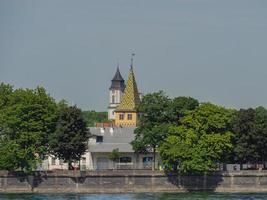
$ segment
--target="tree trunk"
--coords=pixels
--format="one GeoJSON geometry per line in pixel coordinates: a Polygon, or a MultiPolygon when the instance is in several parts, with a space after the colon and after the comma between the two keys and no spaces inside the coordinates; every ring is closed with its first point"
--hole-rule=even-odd
{"type": "Polygon", "coordinates": [[[156,152],[154,147],[153,150],[153,164],[152,171],[154,171],[156,166],[156,152]]]}
{"type": "Polygon", "coordinates": [[[68,162],[68,170],[73,170],[72,161],[70,159],[68,162]]]}

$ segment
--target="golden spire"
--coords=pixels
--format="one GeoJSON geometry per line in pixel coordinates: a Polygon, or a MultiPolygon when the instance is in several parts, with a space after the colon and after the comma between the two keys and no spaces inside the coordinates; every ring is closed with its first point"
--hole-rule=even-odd
{"type": "Polygon", "coordinates": [[[139,106],[140,100],[139,94],[138,90],[134,74],[133,69],[132,60],[131,63],[131,67],[129,73],[127,82],[123,97],[121,102],[117,108],[116,111],[136,111],[138,104],[139,106]]]}

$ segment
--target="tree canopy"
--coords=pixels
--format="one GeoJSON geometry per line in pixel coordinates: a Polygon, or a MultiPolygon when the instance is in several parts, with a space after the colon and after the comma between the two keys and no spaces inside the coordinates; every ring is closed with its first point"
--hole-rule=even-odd
{"type": "Polygon", "coordinates": [[[189,97],[178,97],[174,99],[170,99],[164,92],[160,91],[154,93],[148,94],[143,97],[138,109],[141,114],[138,126],[135,131],[135,138],[132,144],[135,151],[145,153],[153,153],[154,167],[155,169],[155,158],[156,152],[158,148],[164,141],[168,134],[168,130],[170,125],[179,123],[179,118],[183,116],[187,111],[195,109],[199,104],[197,100],[189,97]]]}
{"type": "Polygon", "coordinates": [[[223,154],[230,151],[232,147],[231,139],[232,135],[230,131],[230,127],[233,111],[208,103],[204,103],[194,110],[186,113],[185,116],[180,119],[179,125],[173,125],[169,128],[169,132],[168,136],[159,149],[163,162],[167,168],[175,169],[178,167],[181,172],[203,172],[216,169],[218,162],[222,161],[223,154]]]}
{"type": "Polygon", "coordinates": [[[75,106],[69,107],[62,107],[59,113],[59,117],[57,123],[56,130],[50,135],[49,142],[49,146],[52,154],[65,161],[69,163],[69,169],[71,169],[71,163],[74,161],[79,161],[82,154],[86,151],[88,138],[89,138],[89,133],[86,127],[86,123],[82,115],[82,111],[75,106]]]}
{"type": "Polygon", "coordinates": [[[267,111],[264,107],[259,107],[255,109],[250,108],[248,109],[241,109],[237,112],[233,121],[233,132],[235,133],[234,142],[234,150],[235,160],[241,163],[254,163],[263,162],[267,157],[267,111]]]}
{"type": "Polygon", "coordinates": [[[52,97],[47,94],[44,88],[40,87],[33,90],[29,89],[18,89],[14,90],[10,85],[6,85],[2,83],[0,86],[0,102],[1,106],[0,111],[0,131],[1,135],[0,140],[0,154],[2,155],[0,158],[0,169],[14,170],[18,168],[27,171],[34,169],[40,161],[40,158],[47,153],[48,135],[54,131],[56,123],[57,111],[57,105],[52,97]]]}

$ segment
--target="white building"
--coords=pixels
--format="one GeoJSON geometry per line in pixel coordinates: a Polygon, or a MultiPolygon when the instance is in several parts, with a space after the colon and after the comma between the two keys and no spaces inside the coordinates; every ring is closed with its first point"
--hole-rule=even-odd
{"type": "MultiPolygon", "coordinates": [[[[124,115],[131,111],[135,116],[139,116],[136,110],[131,110],[133,106],[135,108],[140,101],[138,92],[133,72],[132,63],[126,87],[118,67],[116,73],[111,82],[111,86],[109,89],[109,100],[108,115],[110,120],[114,120],[116,124],[121,124],[116,127],[113,123],[107,124],[103,124],[97,127],[93,127],[89,128],[90,134],[91,136],[88,142],[88,148],[85,154],[81,158],[80,163],[81,169],[88,170],[120,169],[147,169],[153,167],[153,154],[147,154],[147,155],[135,153],[130,143],[134,140],[134,132],[135,128],[129,121],[134,121],[134,124],[137,124],[137,117],[129,119],[129,118],[115,118],[114,112],[118,106],[128,108],[125,110],[120,110],[124,115]],[[116,160],[112,160],[110,156],[115,149],[118,153],[118,157],[116,160]],[[115,121],[118,120],[118,123],[115,121]]],[[[42,169],[47,170],[55,170],[68,169],[68,165],[62,161],[52,156],[48,156],[42,164],[42,169]]],[[[158,154],[155,159],[157,164],[158,162],[158,154]]],[[[77,162],[73,165],[79,166],[77,162]]],[[[158,164],[155,165],[156,168],[158,168],[158,164]]]]}

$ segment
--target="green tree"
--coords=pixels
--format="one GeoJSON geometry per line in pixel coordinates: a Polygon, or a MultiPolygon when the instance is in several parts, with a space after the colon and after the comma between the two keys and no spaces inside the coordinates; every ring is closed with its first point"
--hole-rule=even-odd
{"type": "Polygon", "coordinates": [[[163,162],[167,168],[177,169],[177,166],[181,172],[203,172],[217,169],[217,163],[223,161],[223,155],[231,150],[232,146],[231,140],[232,134],[230,131],[230,126],[234,111],[208,103],[205,103],[190,112],[186,112],[185,116],[180,119],[179,125],[173,125],[169,128],[169,132],[168,136],[162,144],[159,149],[161,156],[163,162]]]}
{"type": "Polygon", "coordinates": [[[267,160],[267,111],[264,107],[260,106],[255,109],[255,137],[257,144],[259,158],[258,162],[265,163],[263,162],[267,160]]]}
{"type": "Polygon", "coordinates": [[[109,122],[108,118],[108,114],[107,112],[103,112],[89,111],[83,111],[82,113],[84,118],[86,122],[88,127],[92,127],[95,126],[95,123],[102,123],[109,122]]]}
{"type": "Polygon", "coordinates": [[[115,168],[115,163],[118,162],[121,155],[121,153],[120,153],[118,148],[114,149],[113,150],[108,156],[109,159],[113,161],[113,168],[115,168]]]}
{"type": "Polygon", "coordinates": [[[55,132],[50,135],[49,142],[49,146],[52,153],[53,154],[61,159],[64,159],[67,163],[68,161],[69,169],[72,169],[72,162],[80,160],[81,155],[85,153],[87,146],[87,142],[89,137],[89,133],[86,127],[86,123],[82,115],[82,111],[74,105],[70,107],[64,107],[60,110],[57,124],[55,132]]]}
{"type": "Polygon", "coordinates": [[[254,162],[259,159],[259,156],[257,150],[257,144],[254,137],[255,133],[255,116],[256,114],[254,109],[250,108],[248,109],[241,109],[237,112],[233,121],[233,131],[235,134],[234,143],[234,147],[235,145],[234,151],[236,158],[241,164],[247,162],[254,162]]]}
{"type": "Polygon", "coordinates": [[[267,111],[264,107],[259,107],[255,109],[250,108],[248,109],[240,109],[237,113],[233,121],[233,130],[235,134],[234,143],[235,146],[234,151],[236,159],[241,163],[259,163],[260,161],[262,164],[265,159],[266,161],[267,151],[267,111]]]}
{"type": "Polygon", "coordinates": [[[199,105],[199,101],[191,97],[185,97],[181,96],[183,97],[177,97],[172,100],[168,109],[168,118],[171,124],[177,124],[179,123],[179,119],[185,115],[188,111],[196,109],[199,105]]]}
{"type": "Polygon", "coordinates": [[[52,98],[46,93],[45,88],[39,87],[34,90],[28,89],[21,89],[13,90],[11,86],[3,84],[0,87],[1,96],[0,123],[0,139],[0,153],[5,156],[0,156],[0,169],[15,170],[19,168],[26,171],[30,171],[36,168],[37,165],[43,156],[47,151],[48,134],[53,132],[55,128],[57,106],[53,98],[52,98]]]}
{"type": "Polygon", "coordinates": [[[141,103],[138,107],[138,111],[142,114],[139,121],[139,126],[135,130],[135,138],[132,142],[133,149],[137,152],[148,153],[153,152],[153,169],[155,169],[155,160],[157,148],[166,136],[167,131],[168,115],[168,108],[170,104],[170,100],[162,91],[154,93],[148,94],[143,97],[141,103]]]}

